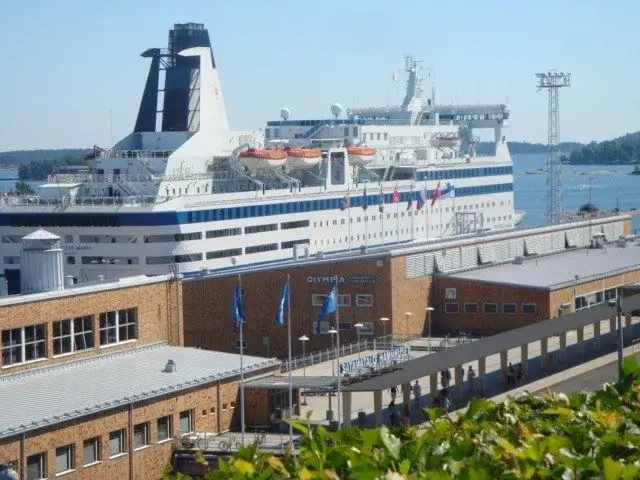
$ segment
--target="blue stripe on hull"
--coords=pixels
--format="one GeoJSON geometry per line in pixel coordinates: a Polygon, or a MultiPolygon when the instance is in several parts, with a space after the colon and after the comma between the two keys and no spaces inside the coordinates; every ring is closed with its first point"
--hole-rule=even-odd
{"type": "MultiPolygon", "coordinates": [[[[91,227],[158,226],[190,224],[195,223],[252,218],[339,209],[344,197],[340,196],[336,198],[263,204],[202,210],[171,212],[152,212],[138,213],[134,212],[112,213],[11,213],[0,215],[0,226],[21,227],[91,227]]],[[[462,197],[509,192],[513,192],[513,183],[499,184],[455,188],[455,197],[462,197]]],[[[392,193],[381,195],[368,193],[366,202],[375,209],[381,202],[381,196],[386,205],[392,203],[392,193]]],[[[364,195],[350,198],[352,208],[364,206],[364,195]]],[[[400,202],[408,202],[412,192],[400,192],[400,202]]],[[[435,190],[427,190],[427,198],[432,198],[435,190]]],[[[418,189],[413,191],[414,199],[418,189]]]]}

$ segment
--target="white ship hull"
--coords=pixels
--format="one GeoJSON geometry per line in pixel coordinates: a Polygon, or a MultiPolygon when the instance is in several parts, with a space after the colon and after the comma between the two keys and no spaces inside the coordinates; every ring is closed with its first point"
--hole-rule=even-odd
{"type": "Polygon", "coordinates": [[[169,50],[149,49],[143,56],[153,58],[134,131],[108,149],[95,149],[86,159],[88,174],[56,174],[40,187],[37,196],[0,198],[0,241],[3,254],[0,266],[12,294],[19,285],[21,238],[39,227],[61,236],[64,250],[65,274],[80,282],[140,274],[163,274],[176,267],[184,273],[221,269],[379,246],[438,240],[451,237],[512,229],[523,219],[513,208],[513,166],[502,131],[507,112],[503,106],[460,107],[462,114],[447,110],[449,124],[439,124],[438,112],[388,108],[360,109],[360,118],[336,118],[328,120],[288,120],[269,122],[264,132],[241,132],[229,130],[218,73],[210,48],[197,46],[176,52],[170,46],[193,40],[195,45],[209,44],[208,35],[200,24],[176,25],[170,34],[169,50]],[[262,143],[281,138],[293,148],[320,149],[322,158],[248,158],[247,151],[263,157],[262,143]],[[475,157],[472,146],[471,127],[495,128],[496,154],[488,157],[475,157]],[[155,131],[160,86],[154,83],[163,68],[166,82],[161,131],[155,131]],[[460,138],[460,146],[432,145],[433,138],[460,138]],[[376,155],[349,155],[347,151],[360,152],[358,145],[368,145],[376,155]],[[451,191],[439,198],[441,185],[451,185],[451,191]],[[182,62],[181,57],[191,58],[179,68],[171,66],[182,62]],[[185,70],[191,80],[185,83],[185,70]]]}

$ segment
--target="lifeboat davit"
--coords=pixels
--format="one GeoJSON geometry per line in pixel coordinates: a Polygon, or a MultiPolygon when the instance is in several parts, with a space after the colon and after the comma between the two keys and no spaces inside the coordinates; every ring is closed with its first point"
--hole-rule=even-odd
{"type": "Polygon", "coordinates": [[[286,151],[288,156],[287,161],[287,167],[294,169],[308,169],[320,163],[322,156],[322,152],[320,149],[304,148],[288,148],[286,151]]]}
{"type": "Polygon", "coordinates": [[[287,152],[282,149],[262,149],[250,148],[240,153],[238,157],[240,163],[250,170],[271,170],[280,168],[284,166],[287,160],[287,152]]]}
{"type": "Polygon", "coordinates": [[[358,166],[362,166],[366,165],[371,162],[376,154],[376,149],[370,147],[362,146],[351,146],[346,148],[349,157],[349,161],[351,165],[358,166]]]}

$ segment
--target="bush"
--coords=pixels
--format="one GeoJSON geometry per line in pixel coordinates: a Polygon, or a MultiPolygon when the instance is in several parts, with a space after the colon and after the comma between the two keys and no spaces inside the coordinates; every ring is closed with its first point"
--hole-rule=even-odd
{"type": "MultiPolygon", "coordinates": [[[[473,399],[465,412],[447,418],[438,409],[426,409],[431,420],[426,428],[419,431],[415,428],[390,430],[385,427],[366,429],[348,427],[333,433],[321,427],[313,431],[300,424],[293,424],[304,436],[299,454],[295,457],[288,453],[282,460],[251,445],[244,448],[228,461],[220,461],[218,468],[207,473],[204,479],[285,479],[289,478],[343,480],[390,479],[427,479],[440,480],[455,478],[472,480],[559,479],[580,479],[603,478],[607,480],[640,478],[640,369],[634,357],[626,358],[622,371],[622,380],[614,384],[608,384],[594,394],[583,392],[570,395],[548,393],[542,396],[522,395],[497,404],[485,399],[473,399]]],[[[168,480],[190,478],[167,471],[164,478],[168,480]]]]}

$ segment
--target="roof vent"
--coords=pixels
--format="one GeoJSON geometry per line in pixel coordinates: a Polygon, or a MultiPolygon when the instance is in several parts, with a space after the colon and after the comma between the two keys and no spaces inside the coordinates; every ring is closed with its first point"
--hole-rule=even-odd
{"type": "Polygon", "coordinates": [[[514,259],[513,263],[517,265],[523,265],[525,260],[524,256],[516,256],[514,259]]]}
{"type": "Polygon", "coordinates": [[[167,362],[163,371],[166,373],[172,373],[177,372],[177,367],[175,362],[171,359],[170,358],[167,362]]]}

